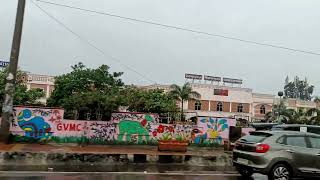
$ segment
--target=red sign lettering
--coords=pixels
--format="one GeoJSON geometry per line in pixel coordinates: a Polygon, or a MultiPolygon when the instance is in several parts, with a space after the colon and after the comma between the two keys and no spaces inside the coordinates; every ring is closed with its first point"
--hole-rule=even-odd
{"type": "Polygon", "coordinates": [[[57,130],[60,131],[81,131],[81,124],[67,123],[60,123],[58,124],[57,125],[57,130]]]}
{"type": "Polygon", "coordinates": [[[64,131],[68,131],[69,129],[69,124],[63,124],[64,130],[64,131]]]}
{"type": "Polygon", "coordinates": [[[57,124],[57,129],[58,131],[62,131],[62,123],[58,123],[60,124],[57,124]]]}
{"type": "Polygon", "coordinates": [[[81,131],[81,124],[78,124],[77,127],[77,131],[81,131]]]}
{"type": "Polygon", "coordinates": [[[72,131],[76,131],[76,124],[70,124],[69,130],[72,131]]]}

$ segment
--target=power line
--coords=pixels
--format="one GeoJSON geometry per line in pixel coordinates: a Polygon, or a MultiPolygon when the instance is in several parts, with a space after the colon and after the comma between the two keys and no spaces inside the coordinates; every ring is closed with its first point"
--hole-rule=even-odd
{"type": "Polygon", "coordinates": [[[50,2],[42,0],[36,0],[36,1],[52,5],[83,11],[102,15],[113,17],[130,21],[132,21],[147,24],[173,29],[185,31],[214,37],[217,37],[230,40],[238,41],[246,43],[269,47],[286,50],[291,51],[308,54],[316,55],[320,55],[320,53],[312,51],[296,49],[288,47],[277,45],[265,43],[254,41],[237,38],[223,35],[210,33],[202,31],[191,29],[186,28],[177,26],[169,25],[151,21],[138,19],[114,14],[87,9],[74,6],[50,2]]]}
{"type": "Polygon", "coordinates": [[[31,0],[32,3],[37,7],[44,13],[49,17],[52,19],[57,23],[63,27],[68,31],[78,38],[79,39],[87,44],[102,54],[103,56],[108,57],[112,60],[118,63],[126,68],[131,71],[137,74],[143,78],[144,79],[152,83],[156,83],[155,81],[148,78],[144,75],[132,68],[125,64],[121,63],[122,62],[118,59],[112,56],[106,54],[103,50],[99,48],[94,44],[87,39],[83,37],[79,34],[74,31],[62,22],[49,13],[37,4],[31,0]]]}

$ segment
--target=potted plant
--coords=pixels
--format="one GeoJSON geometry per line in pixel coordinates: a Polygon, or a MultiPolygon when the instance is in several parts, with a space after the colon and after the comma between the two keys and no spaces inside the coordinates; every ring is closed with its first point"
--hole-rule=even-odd
{"type": "Polygon", "coordinates": [[[181,133],[176,135],[175,139],[173,139],[171,133],[165,133],[162,137],[158,142],[158,150],[161,151],[171,151],[182,152],[186,152],[187,150],[187,146],[189,145],[189,141],[187,140],[186,136],[181,133]]]}

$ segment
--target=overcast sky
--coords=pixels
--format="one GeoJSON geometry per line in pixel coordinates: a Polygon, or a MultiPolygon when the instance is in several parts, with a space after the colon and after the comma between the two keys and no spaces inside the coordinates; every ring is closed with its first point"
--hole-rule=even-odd
{"type": "MultiPolygon", "coordinates": [[[[112,71],[125,71],[123,78],[126,83],[143,85],[152,83],[110,58],[110,56],[116,58],[129,67],[160,84],[184,83],[184,72],[244,79],[244,87],[253,88],[255,92],[276,94],[278,90],[282,89],[286,75],[292,78],[296,75],[308,78],[316,87],[316,94],[320,94],[320,56],[306,54],[250,44],[241,42],[171,29],[119,19],[46,4],[38,2],[39,5],[74,31],[90,41],[108,55],[105,56],[66,30],[41,11],[28,0],[27,1],[19,65],[22,69],[33,73],[57,75],[70,71],[70,66],[80,61],[91,67],[96,67],[102,64],[110,65],[112,71]]],[[[179,0],[48,0],[50,1],[145,20],[228,36],[304,50],[320,52],[320,0],[179,0]]],[[[9,59],[17,4],[17,0],[0,0],[0,59],[9,59]]]]}

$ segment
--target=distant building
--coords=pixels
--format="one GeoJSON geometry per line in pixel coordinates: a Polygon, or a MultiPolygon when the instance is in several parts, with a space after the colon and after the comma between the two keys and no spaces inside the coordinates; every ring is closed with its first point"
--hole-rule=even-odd
{"type": "Polygon", "coordinates": [[[46,96],[38,100],[41,101],[39,102],[46,103],[46,101],[50,96],[54,89],[54,84],[55,78],[54,76],[42,75],[28,73],[27,72],[25,76],[23,76],[23,80],[26,82],[27,88],[28,90],[33,89],[42,89],[46,96]]]}
{"type": "MultiPolygon", "coordinates": [[[[191,83],[192,89],[200,93],[201,97],[199,100],[194,100],[186,101],[184,105],[185,111],[190,113],[194,112],[199,116],[228,117],[238,119],[236,120],[243,121],[252,122],[264,120],[267,113],[272,112],[272,108],[274,104],[278,104],[280,100],[277,96],[268,94],[254,93],[252,89],[248,88],[238,87],[232,87],[221,85],[206,84],[196,83],[191,83]]],[[[317,104],[311,101],[306,101],[295,99],[283,99],[286,106],[291,109],[295,109],[303,108],[308,109],[313,108],[317,108],[317,104]]],[[[139,88],[146,89],[164,89],[166,93],[170,91],[170,85],[164,85],[154,84],[156,85],[143,86],[139,88]]]]}

